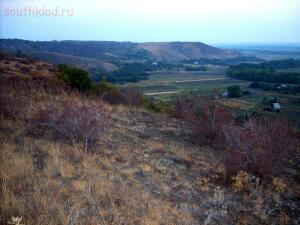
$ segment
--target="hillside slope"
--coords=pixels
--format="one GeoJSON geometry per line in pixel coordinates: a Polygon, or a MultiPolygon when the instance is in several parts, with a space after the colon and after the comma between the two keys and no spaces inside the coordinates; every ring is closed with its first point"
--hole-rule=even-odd
{"type": "Polygon", "coordinates": [[[38,79],[49,80],[56,76],[58,72],[57,66],[41,61],[37,61],[26,58],[15,57],[13,56],[4,55],[0,57],[0,78],[11,78],[34,79],[38,79]]]}
{"type": "Polygon", "coordinates": [[[239,54],[231,51],[224,50],[207,45],[200,42],[163,42],[159,43],[146,43],[138,44],[137,47],[148,51],[154,59],[159,60],[168,60],[175,61],[191,59],[207,58],[208,59],[223,59],[234,58],[240,56],[239,54]]]}
{"type": "Polygon", "coordinates": [[[31,53],[31,55],[35,58],[55,64],[66,64],[74,66],[79,67],[86,70],[94,69],[100,69],[104,72],[108,72],[115,71],[119,68],[117,66],[111,63],[96,59],[92,58],[83,57],[65,54],[54,52],[42,52],[36,51],[31,53]]]}
{"type": "Polygon", "coordinates": [[[91,96],[70,90],[66,91],[43,81],[52,77],[55,66],[18,58],[7,58],[1,62],[0,89],[0,183],[0,224],[6,224],[14,217],[22,218],[21,224],[32,225],[47,225],[51,224],[118,225],[130,224],[143,225],[210,225],[221,224],[225,225],[240,224],[299,224],[299,166],[299,156],[292,159],[287,169],[280,171],[283,177],[276,177],[271,181],[263,182],[256,176],[243,172],[225,183],[225,170],[221,160],[226,150],[218,151],[212,146],[193,145],[188,137],[189,131],[182,120],[171,118],[164,114],[152,113],[145,109],[126,105],[110,105],[95,96],[91,96]],[[46,75],[39,79],[30,73],[42,65],[39,71],[46,75]]]}
{"type": "Polygon", "coordinates": [[[33,57],[53,63],[67,63],[67,64],[80,66],[85,69],[98,69],[107,72],[113,71],[117,69],[116,62],[122,60],[154,60],[158,61],[162,60],[167,61],[177,61],[189,59],[197,59],[201,58],[214,59],[222,59],[235,58],[241,56],[238,53],[209,46],[199,42],[181,42],[149,43],[116,42],[100,41],[30,41],[15,39],[0,39],[0,50],[8,52],[21,52],[33,57]]]}
{"type": "Polygon", "coordinates": [[[0,156],[0,175],[3,186],[0,191],[0,222],[4,223],[14,216],[22,217],[25,225],[70,224],[80,224],[91,225],[95,224],[112,225],[132,224],[149,225],[169,224],[171,225],[260,224],[277,221],[280,225],[284,218],[292,224],[297,224],[295,216],[299,211],[288,204],[297,205],[297,200],[289,189],[289,195],[286,199],[272,187],[265,189],[261,184],[239,184],[249,185],[251,200],[246,193],[237,193],[233,187],[222,185],[223,168],[218,155],[213,149],[191,145],[184,138],[186,134],[180,121],[172,119],[140,109],[135,109],[122,106],[111,106],[76,94],[50,95],[43,91],[39,91],[20,96],[20,92],[16,93],[10,92],[12,99],[11,103],[16,114],[13,119],[6,115],[0,124],[1,151],[0,156]],[[96,138],[94,144],[87,147],[79,140],[84,137],[71,132],[69,125],[90,124],[91,128],[82,128],[90,132],[103,115],[110,115],[101,126],[101,131],[96,138]],[[47,127],[47,118],[54,118],[64,117],[64,123],[54,123],[47,127]],[[280,213],[284,211],[287,213],[283,219],[280,213]],[[72,141],[73,134],[78,138],[72,141]]]}

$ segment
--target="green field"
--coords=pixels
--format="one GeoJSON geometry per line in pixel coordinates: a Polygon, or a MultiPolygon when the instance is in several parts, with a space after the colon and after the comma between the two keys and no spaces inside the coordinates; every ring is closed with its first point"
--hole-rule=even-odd
{"type": "Polygon", "coordinates": [[[276,92],[254,89],[250,89],[248,85],[252,82],[239,80],[227,77],[225,74],[227,67],[217,66],[212,66],[206,71],[197,72],[175,71],[157,71],[151,73],[148,80],[143,80],[137,83],[129,83],[122,86],[125,87],[132,87],[144,94],[158,100],[168,101],[185,94],[192,93],[196,93],[202,96],[217,97],[227,90],[227,87],[231,85],[239,85],[242,91],[250,91],[251,95],[245,95],[238,99],[223,98],[219,98],[222,104],[232,108],[250,112],[259,112],[273,116],[284,116],[292,118],[297,124],[300,120],[300,96],[288,95],[280,94],[276,92]],[[282,107],[282,112],[278,114],[271,112],[265,112],[263,101],[264,99],[271,99],[275,97],[280,98],[280,103],[282,107]]]}
{"type": "Polygon", "coordinates": [[[124,86],[128,87],[132,87],[145,94],[146,95],[152,96],[157,99],[167,99],[186,93],[192,92],[196,92],[202,95],[211,95],[213,94],[218,95],[222,93],[229,85],[233,85],[248,86],[250,82],[242,81],[226,77],[225,74],[227,67],[216,66],[212,66],[206,71],[196,71],[191,72],[181,71],[157,71],[151,73],[148,80],[144,80],[137,83],[129,83],[124,86]]]}

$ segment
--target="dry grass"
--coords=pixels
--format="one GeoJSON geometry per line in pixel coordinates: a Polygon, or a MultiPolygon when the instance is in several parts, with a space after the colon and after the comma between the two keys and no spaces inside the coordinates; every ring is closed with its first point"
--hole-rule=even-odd
{"type": "Polygon", "coordinates": [[[85,155],[85,159],[79,163],[75,163],[71,161],[65,160],[64,146],[54,144],[48,141],[35,143],[35,145],[40,146],[49,153],[45,169],[41,171],[34,168],[32,157],[32,145],[28,143],[24,144],[23,152],[19,153],[15,152],[14,146],[6,145],[1,153],[1,180],[2,184],[1,191],[1,214],[0,221],[4,222],[13,216],[23,216],[23,223],[30,224],[152,224],[190,224],[193,220],[190,214],[179,211],[174,205],[167,200],[155,199],[137,183],[130,185],[123,181],[121,181],[113,169],[107,171],[107,168],[103,168],[104,165],[114,165],[111,159],[102,159],[93,155],[85,155]]]}
{"type": "MultiPolygon", "coordinates": [[[[95,146],[93,152],[87,153],[86,148],[86,139],[79,135],[75,136],[76,129],[72,130],[72,126],[66,128],[64,132],[71,132],[76,141],[72,142],[65,140],[53,138],[53,134],[59,134],[65,121],[74,122],[75,127],[79,124],[78,117],[82,119],[82,124],[88,129],[95,127],[99,121],[95,120],[89,121],[98,113],[112,113],[113,108],[95,100],[86,98],[75,93],[51,94],[42,89],[31,88],[25,91],[23,95],[18,95],[17,91],[6,88],[5,90],[10,96],[12,110],[19,109],[13,118],[9,116],[10,112],[1,114],[4,118],[3,122],[10,128],[11,133],[0,133],[5,141],[2,146],[0,170],[1,188],[0,197],[1,205],[0,222],[5,223],[13,217],[22,217],[22,223],[29,224],[144,224],[180,224],[179,221],[193,221],[190,214],[179,211],[172,202],[166,199],[155,199],[135,178],[135,173],[139,170],[150,171],[152,167],[145,162],[136,163],[136,168],[130,173],[125,169],[117,167],[125,160],[130,160],[133,164],[136,151],[123,146],[117,147],[120,155],[124,155],[124,159],[120,159],[117,154],[108,154],[113,150],[104,145],[95,146]],[[27,103],[19,108],[16,100],[19,96],[27,103]],[[55,123],[51,117],[56,116],[60,117],[62,111],[61,121],[55,123]],[[76,115],[68,113],[74,108],[76,109],[76,115]],[[124,180],[122,174],[129,177],[124,180]],[[84,120],[85,113],[89,113],[84,120]],[[58,127],[53,130],[54,125],[58,127]]],[[[109,133],[112,125],[100,125],[101,132],[93,133],[93,138],[101,143],[106,143],[99,140],[104,133],[109,133]]],[[[122,107],[116,107],[117,114],[123,111],[122,107]]],[[[8,100],[2,88],[3,99],[8,100]]],[[[104,117],[106,124],[110,117],[104,117]]],[[[89,130],[80,131],[85,135],[89,130]]],[[[114,138],[109,134],[107,137],[114,138]]]]}
{"type": "Polygon", "coordinates": [[[2,58],[0,62],[0,70],[4,70],[6,74],[12,75],[16,75],[20,77],[27,78],[33,78],[37,79],[50,78],[54,76],[57,72],[57,70],[55,66],[47,63],[37,61],[29,60],[31,59],[20,58],[9,56],[2,56],[2,58]]]}

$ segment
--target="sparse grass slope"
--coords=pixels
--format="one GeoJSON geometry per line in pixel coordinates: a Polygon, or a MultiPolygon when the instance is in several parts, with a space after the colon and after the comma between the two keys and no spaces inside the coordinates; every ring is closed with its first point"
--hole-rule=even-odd
{"type": "Polygon", "coordinates": [[[144,109],[120,105],[111,106],[94,97],[90,97],[74,92],[37,84],[34,80],[30,80],[30,85],[23,85],[23,80],[8,84],[6,80],[1,79],[0,100],[1,111],[0,136],[1,149],[0,154],[0,223],[5,224],[14,217],[22,217],[21,223],[27,225],[122,225],[127,224],[160,225],[165,224],[169,225],[258,224],[297,224],[299,220],[299,179],[297,157],[286,166],[287,170],[268,181],[262,181],[258,178],[245,172],[241,172],[229,183],[224,183],[224,166],[220,161],[223,153],[207,147],[201,147],[190,144],[186,139],[187,131],[182,121],[170,118],[165,115],[151,113],[144,109]]]}

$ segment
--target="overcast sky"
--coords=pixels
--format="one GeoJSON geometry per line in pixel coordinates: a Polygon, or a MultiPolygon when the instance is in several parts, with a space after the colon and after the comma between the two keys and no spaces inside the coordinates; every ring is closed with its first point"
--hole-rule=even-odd
{"type": "Polygon", "coordinates": [[[149,1],[143,0],[52,0],[45,1],[38,0],[1,0],[1,24],[0,31],[1,38],[17,38],[33,40],[102,40],[142,42],[149,41],[199,41],[212,44],[223,43],[283,43],[300,42],[300,0],[153,0],[149,1]],[[63,16],[57,16],[56,13],[61,13],[65,9],[63,16]],[[49,14],[49,10],[54,10],[49,14]]]}

